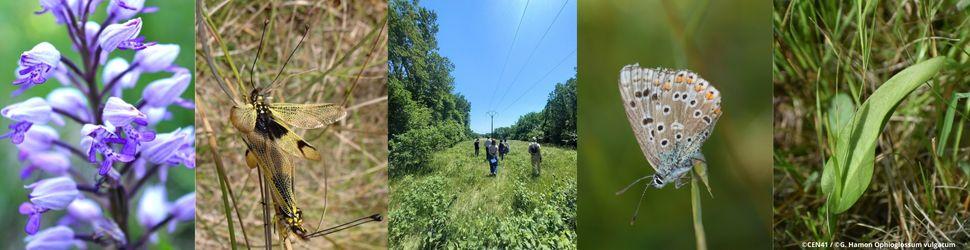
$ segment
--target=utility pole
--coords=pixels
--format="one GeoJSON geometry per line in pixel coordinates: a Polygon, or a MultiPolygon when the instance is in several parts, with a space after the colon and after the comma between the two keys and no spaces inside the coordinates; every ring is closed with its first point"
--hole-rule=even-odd
{"type": "Polygon", "coordinates": [[[494,131],[494,116],[497,115],[497,112],[493,110],[491,111],[489,111],[485,114],[488,114],[491,118],[491,133],[490,131],[491,136],[489,137],[494,138],[495,138],[494,131]]]}

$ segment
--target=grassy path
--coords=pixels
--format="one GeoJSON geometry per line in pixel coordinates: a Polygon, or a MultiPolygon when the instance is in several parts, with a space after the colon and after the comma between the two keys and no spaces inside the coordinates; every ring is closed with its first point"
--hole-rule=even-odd
{"type": "Polygon", "coordinates": [[[395,244],[406,249],[424,246],[496,246],[517,247],[554,246],[571,248],[575,246],[576,150],[543,146],[542,176],[531,176],[530,156],[527,151],[528,142],[510,141],[511,151],[499,165],[498,176],[488,177],[489,170],[483,150],[479,156],[475,156],[472,141],[465,141],[435,154],[432,164],[434,170],[430,173],[417,176],[406,176],[391,180],[391,237],[395,244]]]}

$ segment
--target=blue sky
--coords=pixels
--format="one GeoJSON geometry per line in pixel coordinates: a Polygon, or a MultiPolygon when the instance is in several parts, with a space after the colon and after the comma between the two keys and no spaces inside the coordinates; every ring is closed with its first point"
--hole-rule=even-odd
{"type": "Polygon", "coordinates": [[[576,0],[568,0],[557,19],[553,22],[563,5],[563,0],[513,0],[487,1],[437,1],[420,1],[421,6],[434,10],[438,15],[439,31],[437,35],[441,54],[449,58],[455,67],[452,75],[455,79],[456,91],[465,96],[471,103],[471,128],[477,133],[487,133],[490,129],[489,109],[498,111],[494,121],[495,128],[513,125],[520,115],[535,111],[541,111],[556,83],[564,82],[575,74],[576,60],[576,0]],[[526,11],[513,46],[513,38],[524,8],[526,11]],[[529,57],[535,47],[535,53],[529,57]],[[542,38],[548,28],[548,33],[542,38]]]}

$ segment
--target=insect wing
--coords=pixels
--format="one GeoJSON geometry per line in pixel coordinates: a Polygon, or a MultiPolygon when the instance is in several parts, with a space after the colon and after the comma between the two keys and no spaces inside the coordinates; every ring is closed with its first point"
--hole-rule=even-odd
{"type": "Polygon", "coordinates": [[[230,122],[235,128],[241,132],[245,133],[249,133],[254,131],[256,122],[256,111],[253,105],[249,104],[246,104],[241,106],[232,106],[230,113],[230,122]]]}
{"type": "Polygon", "coordinates": [[[347,113],[344,108],[335,104],[328,103],[316,104],[302,104],[280,103],[271,103],[269,108],[277,120],[295,127],[305,129],[313,129],[322,127],[336,122],[346,117],[347,113]]]}
{"type": "Polygon", "coordinates": [[[653,92],[650,71],[640,68],[637,64],[625,66],[620,72],[619,87],[624,108],[641,150],[653,168],[658,171],[661,169],[659,155],[652,143],[656,140],[655,135],[649,135],[649,129],[656,124],[656,118],[652,113],[652,108],[656,102],[650,98],[653,92]]]}

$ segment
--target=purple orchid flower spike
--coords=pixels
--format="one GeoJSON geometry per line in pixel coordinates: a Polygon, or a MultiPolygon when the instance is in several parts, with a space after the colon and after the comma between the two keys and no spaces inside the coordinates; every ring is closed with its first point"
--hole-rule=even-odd
{"type": "Polygon", "coordinates": [[[17,78],[13,82],[14,85],[19,85],[21,88],[13,92],[14,97],[33,86],[44,83],[59,64],[61,58],[61,54],[54,46],[47,42],[42,42],[33,47],[32,49],[21,54],[20,60],[18,62],[17,78]]]}
{"type": "Polygon", "coordinates": [[[27,244],[25,248],[28,250],[46,250],[71,249],[76,243],[74,231],[68,227],[64,226],[57,226],[46,229],[35,235],[26,238],[25,241],[27,244]]]}

